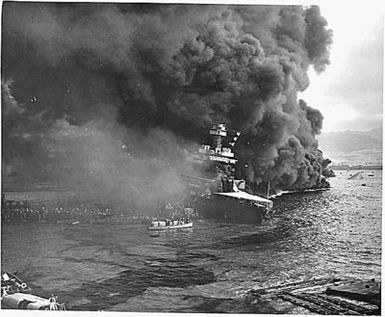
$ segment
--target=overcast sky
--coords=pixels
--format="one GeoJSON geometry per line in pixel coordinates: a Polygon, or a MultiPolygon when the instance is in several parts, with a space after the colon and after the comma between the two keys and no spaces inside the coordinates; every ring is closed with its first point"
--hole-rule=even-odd
{"type": "Polygon", "coordinates": [[[382,126],[383,52],[383,27],[384,5],[379,1],[369,0],[365,2],[361,1],[357,2],[353,1],[322,1],[318,2],[322,14],[327,20],[334,34],[333,38],[334,42],[331,51],[331,64],[325,72],[319,75],[310,71],[310,86],[300,97],[306,100],[308,104],[320,110],[324,116],[324,122],[323,131],[360,130],[366,130],[382,126]]]}

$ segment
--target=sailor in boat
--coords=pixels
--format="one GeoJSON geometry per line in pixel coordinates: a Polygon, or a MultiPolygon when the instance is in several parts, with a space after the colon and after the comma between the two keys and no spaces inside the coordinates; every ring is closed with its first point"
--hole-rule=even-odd
{"type": "Polygon", "coordinates": [[[49,297],[49,308],[48,310],[52,311],[56,310],[60,310],[59,309],[57,301],[57,297],[54,296],[54,295],[51,295],[50,299],[49,297]]]}
{"type": "Polygon", "coordinates": [[[180,218],[176,220],[172,219],[164,219],[164,220],[156,218],[152,221],[149,227],[150,228],[173,228],[179,226],[180,226],[191,223],[191,221],[188,217],[186,218],[180,218]]]}

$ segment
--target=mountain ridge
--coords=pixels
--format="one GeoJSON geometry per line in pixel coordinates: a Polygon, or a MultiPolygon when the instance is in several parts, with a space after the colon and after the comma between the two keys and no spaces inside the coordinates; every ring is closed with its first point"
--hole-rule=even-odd
{"type": "Polygon", "coordinates": [[[382,142],[383,138],[382,131],[382,127],[378,127],[364,131],[347,130],[343,131],[334,131],[320,134],[317,138],[319,144],[319,148],[322,150],[326,157],[330,158],[334,163],[367,164],[378,164],[382,163],[382,142]]]}

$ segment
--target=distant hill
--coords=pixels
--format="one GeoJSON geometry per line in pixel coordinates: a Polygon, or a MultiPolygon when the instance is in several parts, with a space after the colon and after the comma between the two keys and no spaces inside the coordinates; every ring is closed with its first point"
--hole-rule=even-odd
{"type": "Polygon", "coordinates": [[[324,152],[324,156],[330,158],[334,163],[363,164],[381,164],[382,160],[382,127],[366,131],[344,131],[323,133],[317,137],[319,144],[319,148],[324,152]]]}
{"type": "Polygon", "coordinates": [[[383,131],[382,127],[378,127],[380,128],[377,128],[366,131],[369,135],[381,141],[382,144],[383,135],[383,131]]]}

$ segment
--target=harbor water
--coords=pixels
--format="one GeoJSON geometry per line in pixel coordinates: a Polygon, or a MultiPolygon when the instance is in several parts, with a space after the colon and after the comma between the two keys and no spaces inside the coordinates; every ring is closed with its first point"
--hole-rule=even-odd
{"type": "Polygon", "coordinates": [[[382,171],[375,171],[372,177],[364,170],[364,179],[346,180],[352,172],[336,171],[337,177],[330,180],[332,188],[326,191],[302,194],[283,195],[274,200],[275,217],[257,226],[244,224],[221,224],[206,220],[196,221],[192,229],[161,232],[159,236],[152,236],[146,229],[146,225],[112,218],[105,223],[83,224],[7,224],[2,226],[1,239],[1,260],[2,270],[13,272],[28,283],[36,295],[46,297],[53,293],[71,310],[92,311],[97,310],[139,312],[188,312],[273,313],[282,312],[274,303],[259,301],[250,302],[246,296],[249,290],[281,283],[326,276],[344,276],[381,279],[381,235],[382,171]]]}

